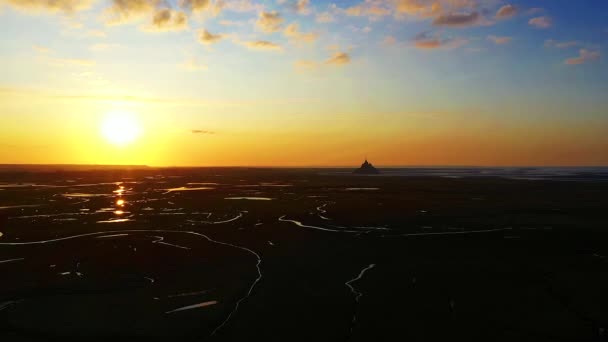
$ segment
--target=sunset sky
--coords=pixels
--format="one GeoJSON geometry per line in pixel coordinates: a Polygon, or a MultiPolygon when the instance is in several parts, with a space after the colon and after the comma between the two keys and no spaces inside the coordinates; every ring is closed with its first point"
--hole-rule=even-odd
{"type": "Polygon", "coordinates": [[[608,165],[608,69],[605,57],[608,44],[608,2],[604,0],[547,0],[525,1],[477,0],[352,0],[335,2],[316,0],[0,0],[0,163],[145,164],[159,166],[247,166],[337,166],[359,164],[365,156],[380,165],[608,165]]]}

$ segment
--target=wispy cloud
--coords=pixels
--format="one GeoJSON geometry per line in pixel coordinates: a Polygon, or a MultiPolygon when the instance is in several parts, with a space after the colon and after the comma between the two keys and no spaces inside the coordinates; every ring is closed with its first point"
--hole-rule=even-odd
{"type": "Polygon", "coordinates": [[[317,14],[316,18],[316,22],[321,23],[328,23],[336,21],[334,15],[329,12],[325,11],[327,12],[324,12],[317,14]]]}
{"type": "Polygon", "coordinates": [[[468,39],[462,38],[443,38],[438,34],[434,34],[429,31],[425,31],[415,36],[413,40],[414,48],[430,50],[435,49],[455,49],[467,44],[469,42],[468,39]]]}
{"type": "Polygon", "coordinates": [[[581,45],[581,43],[577,41],[559,41],[551,39],[545,41],[544,46],[548,48],[553,48],[564,49],[573,47],[581,45]]]}
{"type": "Polygon", "coordinates": [[[498,45],[502,45],[510,43],[513,39],[512,37],[506,36],[499,36],[491,35],[487,37],[488,40],[498,45]]]}
{"type": "Polygon", "coordinates": [[[579,65],[598,60],[601,56],[600,52],[598,51],[585,49],[581,49],[580,51],[579,49],[579,55],[578,57],[570,58],[565,61],[565,64],[570,65],[579,65]]]}
{"type": "Polygon", "coordinates": [[[209,32],[205,29],[200,29],[198,32],[198,39],[200,43],[208,45],[216,43],[220,41],[224,36],[221,34],[213,34],[209,32]]]}
{"type": "Polygon", "coordinates": [[[541,29],[546,29],[552,26],[553,22],[551,18],[547,16],[539,16],[541,17],[537,17],[530,19],[528,23],[532,26],[541,29]]]}
{"type": "Polygon", "coordinates": [[[138,20],[154,12],[154,11],[158,3],[154,0],[113,0],[112,5],[104,10],[102,17],[107,25],[119,25],[138,20]]]}
{"type": "Polygon", "coordinates": [[[184,30],[188,28],[188,19],[185,12],[181,11],[176,11],[171,9],[165,8],[166,9],[161,9],[155,12],[152,18],[152,22],[148,25],[143,27],[144,31],[155,32],[178,31],[184,30]]]}
{"type": "Polygon", "coordinates": [[[387,37],[386,35],[382,41],[382,44],[385,45],[395,45],[397,43],[397,39],[393,36],[389,35],[387,37]]]}
{"type": "Polygon", "coordinates": [[[72,13],[88,9],[92,5],[93,1],[91,0],[4,0],[1,2],[7,4],[15,9],[27,12],[47,12],[54,13],[59,12],[68,13],[72,13]]]}
{"type": "MultiPolygon", "coordinates": [[[[396,0],[396,9],[398,13],[413,16],[422,17],[424,18],[436,16],[442,13],[443,7],[440,1],[431,1],[409,0],[396,0]]],[[[464,1],[459,3],[455,2],[454,5],[462,5],[462,7],[465,7],[464,1]]],[[[456,10],[455,8],[452,9],[456,10]]]]}
{"type": "Polygon", "coordinates": [[[256,11],[260,12],[263,11],[264,7],[262,4],[257,4],[249,0],[217,0],[218,5],[223,9],[236,12],[249,12],[256,11]]]}
{"type": "Polygon", "coordinates": [[[510,18],[516,15],[517,15],[518,11],[517,7],[513,6],[515,5],[508,4],[499,8],[495,16],[498,19],[505,19],[510,18]]]}
{"type": "Polygon", "coordinates": [[[457,28],[471,26],[476,25],[480,23],[481,15],[477,12],[473,12],[469,13],[454,13],[442,15],[439,16],[433,20],[433,26],[440,26],[453,27],[457,28]]]}
{"type": "Polygon", "coordinates": [[[336,52],[324,63],[331,65],[345,65],[350,63],[351,62],[351,58],[349,54],[345,52],[336,52]]]}
{"type": "Polygon", "coordinates": [[[361,4],[350,7],[345,9],[344,13],[349,16],[366,16],[373,20],[378,20],[382,17],[390,15],[393,12],[383,4],[373,1],[366,1],[361,4]]]}
{"type": "Polygon", "coordinates": [[[284,20],[279,13],[275,11],[267,12],[261,11],[258,18],[256,22],[257,27],[264,32],[269,33],[275,32],[279,31],[284,20]]]}
{"type": "Polygon", "coordinates": [[[311,13],[312,11],[310,7],[309,8],[310,2],[310,0],[298,0],[295,5],[295,9],[297,13],[303,15],[307,15],[311,13]]]}
{"type": "Polygon", "coordinates": [[[261,40],[257,40],[253,41],[237,42],[242,45],[254,50],[271,50],[278,51],[282,50],[281,46],[275,43],[269,41],[261,40]]]}
{"type": "Polygon", "coordinates": [[[92,51],[105,51],[116,48],[120,47],[120,45],[118,44],[101,43],[97,43],[90,46],[89,49],[92,51]]]}
{"type": "Polygon", "coordinates": [[[312,32],[304,33],[299,30],[299,25],[296,23],[292,23],[286,27],[284,31],[284,35],[288,38],[296,42],[311,43],[317,40],[319,34],[312,32]]]}
{"type": "Polygon", "coordinates": [[[360,27],[354,26],[352,25],[347,27],[350,28],[352,32],[359,33],[368,33],[372,31],[373,30],[370,26],[360,27]]]}
{"type": "Polygon", "coordinates": [[[192,135],[193,134],[206,135],[211,135],[215,134],[215,132],[207,130],[193,129],[195,130],[191,130],[192,135]]]}
{"type": "Polygon", "coordinates": [[[311,71],[316,70],[319,66],[318,62],[307,60],[299,60],[294,63],[294,68],[298,71],[311,71]]]}
{"type": "Polygon", "coordinates": [[[211,1],[209,0],[180,0],[180,6],[193,12],[201,12],[207,10],[211,8],[211,1]]]}

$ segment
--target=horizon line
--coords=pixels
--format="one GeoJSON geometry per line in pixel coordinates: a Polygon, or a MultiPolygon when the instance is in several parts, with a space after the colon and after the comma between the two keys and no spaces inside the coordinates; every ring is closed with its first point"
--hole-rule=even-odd
{"type": "MultiPolygon", "coordinates": [[[[104,167],[127,168],[144,168],[153,169],[176,168],[265,168],[288,169],[321,168],[327,169],[336,168],[356,168],[359,164],[345,165],[271,165],[165,165],[127,164],[89,164],[67,163],[0,163],[0,168],[7,167],[34,167],[38,166],[53,167],[104,167]]],[[[507,165],[485,165],[463,164],[420,164],[416,165],[390,164],[376,164],[375,166],[379,168],[391,169],[402,168],[499,168],[535,168],[539,167],[550,168],[590,168],[595,167],[608,168],[608,164],[603,164],[558,165],[525,164],[507,165]]]]}

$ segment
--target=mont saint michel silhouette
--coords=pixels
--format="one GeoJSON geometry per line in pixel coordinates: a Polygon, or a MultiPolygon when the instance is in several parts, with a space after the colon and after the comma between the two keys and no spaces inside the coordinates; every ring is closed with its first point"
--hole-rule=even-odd
{"type": "Polygon", "coordinates": [[[368,162],[367,157],[364,162],[359,169],[357,169],[352,173],[357,174],[378,174],[381,172],[376,168],[372,165],[372,164],[368,162]]]}

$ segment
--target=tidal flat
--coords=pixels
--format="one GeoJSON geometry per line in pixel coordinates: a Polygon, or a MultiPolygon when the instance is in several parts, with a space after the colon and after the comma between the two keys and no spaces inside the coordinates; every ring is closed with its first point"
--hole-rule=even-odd
{"type": "Polygon", "coordinates": [[[3,172],[0,176],[0,341],[106,341],[113,338],[134,341],[531,341],[606,341],[608,337],[608,182],[600,177],[518,179],[496,175],[454,177],[422,173],[352,176],[347,171],[304,169],[185,168],[163,169],[32,172],[3,172]]]}

